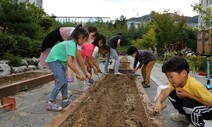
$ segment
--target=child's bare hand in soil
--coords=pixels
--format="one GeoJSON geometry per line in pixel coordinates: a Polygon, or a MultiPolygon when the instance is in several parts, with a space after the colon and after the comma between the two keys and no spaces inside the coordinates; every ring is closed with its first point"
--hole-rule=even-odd
{"type": "Polygon", "coordinates": [[[80,74],[76,76],[79,80],[84,81],[86,79],[84,75],[80,74]]]}

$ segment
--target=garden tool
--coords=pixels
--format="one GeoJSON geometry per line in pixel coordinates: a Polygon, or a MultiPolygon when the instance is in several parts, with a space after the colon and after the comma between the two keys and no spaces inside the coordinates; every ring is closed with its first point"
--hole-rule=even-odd
{"type": "Polygon", "coordinates": [[[2,109],[15,110],[16,108],[16,102],[15,98],[9,97],[4,97],[1,99],[1,102],[2,106],[1,104],[0,109],[2,109]]]}

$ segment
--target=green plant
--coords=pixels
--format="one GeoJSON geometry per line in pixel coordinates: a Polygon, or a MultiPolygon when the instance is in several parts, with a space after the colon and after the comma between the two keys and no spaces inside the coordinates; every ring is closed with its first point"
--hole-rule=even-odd
{"type": "Polygon", "coordinates": [[[8,53],[6,53],[4,57],[4,59],[9,60],[10,61],[9,65],[10,63],[10,66],[17,66],[21,64],[22,60],[23,59],[19,56],[16,56],[12,54],[8,53]]]}
{"type": "Polygon", "coordinates": [[[200,56],[191,56],[187,58],[186,59],[189,64],[190,70],[190,71],[197,72],[201,71],[200,70],[200,67],[202,63],[202,60],[203,62],[205,58],[200,56]]]}

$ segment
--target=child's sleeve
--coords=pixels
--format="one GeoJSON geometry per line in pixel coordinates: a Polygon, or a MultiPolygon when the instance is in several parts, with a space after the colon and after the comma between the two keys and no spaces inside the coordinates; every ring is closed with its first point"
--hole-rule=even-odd
{"type": "Polygon", "coordinates": [[[67,54],[69,56],[73,56],[74,58],[76,51],[76,43],[73,41],[69,41],[68,44],[67,48],[66,46],[67,50],[66,48],[67,54]]]}

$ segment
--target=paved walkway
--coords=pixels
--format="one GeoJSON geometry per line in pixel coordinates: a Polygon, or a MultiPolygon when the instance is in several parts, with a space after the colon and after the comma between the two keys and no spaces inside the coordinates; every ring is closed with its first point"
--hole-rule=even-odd
{"type": "MultiPolygon", "coordinates": [[[[16,100],[17,105],[17,109],[14,111],[8,111],[0,110],[0,127],[41,127],[45,125],[51,121],[58,113],[59,112],[52,112],[46,111],[45,106],[46,102],[49,98],[54,82],[50,82],[32,90],[24,92],[22,92],[14,96],[16,100]]],[[[155,65],[153,69],[151,77],[152,81],[151,82],[151,87],[145,89],[151,101],[154,103],[154,99],[156,94],[157,88],[160,85],[167,85],[168,82],[166,77],[161,71],[161,64],[155,64],[155,65]]],[[[176,111],[173,107],[169,102],[170,101],[166,101],[166,102],[168,106],[160,115],[164,123],[165,127],[187,127],[188,124],[177,122],[171,121],[169,118],[169,114],[176,111]]],[[[72,100],[75,100],[81,94],[77,91],[80,89],[83,90],[87,88],[88,87],[81,82],[74,81],[74,82],[69,85],[69,90],[71,91],[70,95],[72,100]],[[82,86],[81,88],[78,86],[82,86]],[[80,84],[82,85],[77,85],[80,84]]],[[[204,83],[206,83],[206,78],[200,76],[194,75],[198,80],[204,83]]],[[[94,79],[98,79],[99,77],[94,75],[94,79]]],[[[138,80],[142,81],[142,77],[138,77],[138,80]]],[[[103,65],[101,62],[100,66],[103,70],[103,65]]],[[[129,61],[133,62],[131,57],[129,61]]],[[[61,98],[60,96],[57,98],[61,98]]]]}

